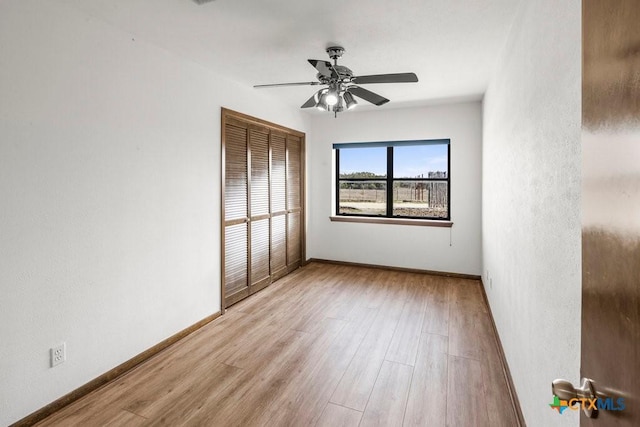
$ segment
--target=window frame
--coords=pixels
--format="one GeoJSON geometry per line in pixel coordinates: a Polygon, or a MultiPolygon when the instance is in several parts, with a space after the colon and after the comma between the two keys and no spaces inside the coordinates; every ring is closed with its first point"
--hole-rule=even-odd
{"type": "Polygon", "coordinates": [[[375,219],[424,221],[429,222],[443,222],[450,223],[451,219],[451,148],[450,139],[436,139],[431,140],[391,141],[360,143],[339,143],[333,144],[335,159],[335,218],[341,218],[345,217],[375,219]],[[446,218],[441,217],[405,216],[393,215],[393,190],[395,182],[407,182],[405,181],[422,182],[426,181],[433,182],[447,182],[447,214],[446,218]],[[447,145],[447,165],[446,178],[397,178],[393,177],[394,169],[394,147],[417,146],[426,145],[447,145]],[[340,213],[340,184],[345,181],[350,182],[379,182],[384,181],[386,185],[386,213],[382,215],[354,214],[350,213],[340,213]],[[340,178],[340,149],[373,148],[386,147],[386,178],[340,178]]]}

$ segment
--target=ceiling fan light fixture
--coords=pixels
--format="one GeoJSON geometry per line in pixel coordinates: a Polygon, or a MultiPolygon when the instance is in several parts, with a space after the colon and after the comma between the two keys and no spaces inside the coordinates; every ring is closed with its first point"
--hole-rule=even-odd
{"type": "Polygon", "coordinates": [[[356,107],[358,104],[354,97],[349,92],[345,92],[343,96],[347,111],[348,110],[350,110],[356,107]]]}
{"type": "Polygon", "coordinates": [[[335,90],[331,89],[326,93],[323,97],[324,102],[329,106],[333,106],[337,104],[339,100],[338,94],[335,90]]]}
{"type": "Polygon", "coordinates": [[[315,106],[318,110],[323,111],[328,111],[329,107],[326,102],[326,92],[318,94],[318,100],[315,106]]]}

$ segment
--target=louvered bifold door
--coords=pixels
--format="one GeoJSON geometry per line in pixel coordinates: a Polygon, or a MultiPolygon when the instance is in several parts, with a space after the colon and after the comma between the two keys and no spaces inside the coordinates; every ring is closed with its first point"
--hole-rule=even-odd
{"type": "Polygon", "coordinates": [[[287,268],[289,272],[301,266],[301,192],[301,139],[294,136],[288,135],[286,139],[286,162],[287,224],[287,234],[286,238],[287,250],[287,268]]]}
{"type": "Polygon", "coordinates": [[[222,108],[222,157],[223,161],[222,246],[222,310],[256,292],[301,266],[304,256],[304,134],[294,130],[222,108]]]}
{"type": "Polygon", "coordinates": [[[224,220],[225,229],[224,236],[225,264],[224,268],[225,306],[232,304],[249,295],[248,270],[248,181],[247,148],[248,129],[230,124],[225,124],[225,144],[224,151],[225,165],[224,220]]]}
{"type": "Polygon", "coordinates": [[[283,276],[287,273],[287,243],[286,236],[287,232],[286,219],[287,212],[286,173],[286,135],[275,132],[271,132],[271,137],[271,276],[274,281],[283,276]]]}
{"type": "Polygon", "coordinates": [[[250,179],[250,282],[250,294],[262,289],[270,284],[270,202],[269,165],[269,129],[251,127],[249,131],[249,144],[251,168],[250,179]]]}

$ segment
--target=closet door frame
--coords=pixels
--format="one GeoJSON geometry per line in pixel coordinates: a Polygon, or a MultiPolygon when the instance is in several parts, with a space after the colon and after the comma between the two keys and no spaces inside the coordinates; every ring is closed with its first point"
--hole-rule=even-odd
{"type": "MultiPolygon", "coordinates": [[[[225,190],[226,169],[225,132],[227,123],[240,122],[252,125],[295,136],[300,138],[300,241],[301,266],[306,265],[306,196],[305,192],[306,186],[306,170],[305,133],[267,121],[222,107],[221,112],[221,189],[220,195],[221,199],[220,234],[221,243],[220,284],[220,314],[225,313],[225,190]]],[[[248,167],[247,186],[249,194],[251,187],[251,158],[250,147],[248,147],[248,167]]],[[[247,249],[247,255],[250,259],[251,252],[250,237],[247,249]]],[[[248,282],[251,282],[249,264],[248,269],[248,282]]],[[[269,163],[271,163],[271,155],[269,155],[269,163]]]]}

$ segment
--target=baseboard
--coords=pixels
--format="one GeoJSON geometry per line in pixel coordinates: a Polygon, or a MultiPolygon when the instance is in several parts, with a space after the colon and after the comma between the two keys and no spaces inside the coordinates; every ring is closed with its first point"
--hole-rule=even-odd
{"type": "Polygon", "coordinates": [[[205,318],[168,338],[96,378],[22,419],[11,425],[10,427],[18,427],[31,426],[43,420],[49,416],[117,378],[154,356],[173,344],[206,325],[220,316],[220,311],[205,318]]]}
{"type": "Polygon", "coordinates": [[[526,425],[522,411],[516,391],[501,342],[494,319],[482,279],[480,278],[482,295],[485,303],[487,307],[492,327],[496,341],[497,348],[508,390],[510,400],[516,416],[518,427],[526,427],[526,425]]]}
{"type": "Polygon", "coordinates": [[[381,265],[350,262],[314,258],[310,258],[305,264],[312,263],[310,262],[324,263],[340,265],[357,267],[374,268],[388,270],[416,273],[435,275],[456,278],[475,280],[479,280],[482,278],[478,275],[473,275],[458,273],[447,272],[428,270],[400,267],[381,265]]]}

